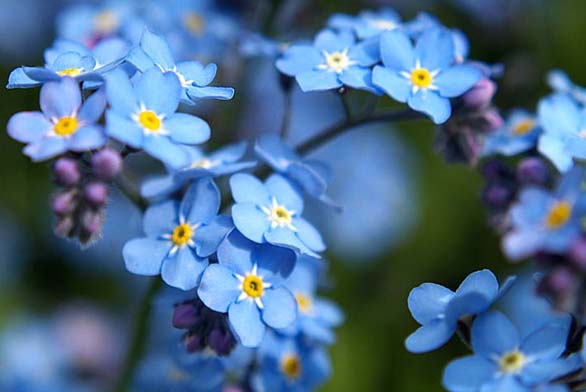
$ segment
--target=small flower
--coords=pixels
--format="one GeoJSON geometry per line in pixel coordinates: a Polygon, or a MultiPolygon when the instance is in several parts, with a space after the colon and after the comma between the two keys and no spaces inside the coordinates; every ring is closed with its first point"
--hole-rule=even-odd
{"type": "Polygon", "coordinates": [[[255,390],[277,392],[300,391],[312,391],[318,389],[327,379],[331,372],[331,365],[327,353],[322,347],[305,345],[293,338],[285,337],[274,334],[268,334],[259,350],[259,356],[260,366],[253,378],[252,384],[256,387],[255,390]]]}
{"type": "Polygon", "coordinates": [[[303,200],[297,187],[278,174],[271,175],[264,184],[255,177],[247,174],[235,174],[230,179],[230,185],[235,203],[232,209],[232,214],[236,228],[247,238],[257,243],[267,242],[276,245],[288,247],[307,255],[318,257],[317,253],[326,249],[319,232],[301,216],[303,209],[303,200]]]}
{"type": "Polygon", "coordinates": [[[405,343],[408,350],[415,353],[421,353],[434,350],[445,344],[453,335],[456,331],[458,321],[462,316],[478,314],[485,311],[510,288],[514,278],[509,278],[500,288],[497,279],[490,270],[482,270],[470,274],[462,283],[455,292],[435,283],[425,283],[413,289],[409,295],[408,303],[409,309],[414,319],[422,325],[419,329],[409,336],[405,343]]]}
{"type": "Polygon", "coordinates": [[[351,16],[343,14],[335,14],[330,17],[328,21],[328,26],[340,30],[348,29],[353,30],[360,39],[366,39],[378,36],[383,32],[402,28],[400,17],[395,10],[389,7],[384,7],[376,11],[367,10],[362,12],[357,16],[351,16]]]}
{"type": "Polygon", "coordinates": [[[266,325],[272,328],[285,328],[293,322],[296,316],[296,305],[294,297],[282,284],[283,277],[289,275],[295,262],[295,254],[288,249],[267,245],[257,245],[243,237],[240,233],[234,230],[218,248],[218,264],[212,264],[205,270],[198,291],[199,297],[207,307],[217,312],[228,313],[229,324],[244,347],[258,347],[265,336],[266,325]]]}
{"type": "Polygon", "coordinates": [[[181,87],[177,77],[170,73],[164,74],[154,68],[142,74],[133,84],[121,70],[115,70],[105,76],[108,100],[111,106],[106,115],[107,122],[106,131],[108,135],[134,148],[144,149],[147,153],[174,168],[184,167],[188,158],[187,153],[179,146],[183,144],[190,145],[202,143],[208,140],[210,136],[210,129],[208,124],[198,117],[183,113],[175,113],[180,101],[181,87]]]}
{"type": "Polygon", "coordinates": [[[522,337],[516,327],[506,316],[498,312],[489,312],[479,316],[473,323],[471,341],[474,354],[451,362],[444,371],[443,384],[450,391],[469,392],[482,390],[532,392],[535,387],[544,385],[576,368],[577,360],[574,356],[566,360],[560,358],[566,348],[566,341],[568,334],[568,327],[557,324],[551,324],[522,337]]]}
{"type": "Polygon", "coordinates": [[[336,33],[330,30],[323,30],[316,37],[312,45],[300,44],[293,45],[286,50],[281,58],[277,60],[276,65],[281,72],[289,76],[295,77],[299,85],[304,92],[311,91],[336,89],[346,85],[353,88],[364,89],[373,92],[378,91],[372,86],[370,66],[379,61],[378,52],[375,42],[367,42],[356,44],[353,34],[347,31],[336,33]]]}
{"type": "Polygon", "coordinates": [[[509,116],[503,127],[493,131],[487,135],[485,142],[483,155],[488,155],[499,153],[506,156],[513,156],[529,150],[536,146],[541,129],[535,117],[524,110],[516,109],[509,116]]]}
{"type": "Polygon", "coordinates": [[[147,198],[154,198],[166,196],[180,189],[188,182],[199,178],[208,176],[214,178],[231,174],[254,167],[257,163],[253,161],[239,161],[246,154],[247,142],[241,142],[223,147],[212,153],[206,156],[198,147],[185,147],[184,150],[188,153],[189,157],[187,165],[179,170],[168,169],[170,173],[164,176],[159,176],[148,179],[141,185],[141,194],[147,198]]]}
{"type": "Polygon", "coordinates": [[[451,116],[451,107],[449,98],[458,97],[474,86],[482,76],[481,71],[473,66],[465,64],[454,65],[455,60],[455,53],[452,35],[448,30],[441,28],[434,28],[423,33],[414,47],[406,33],[399,31],[386,32],[381,36],[380,45],[381,56],[384,66],[375,66],[373,73],[373,83],[399,102],[407,102],[412,109],[426,113],[438,124],[445,122],[451,116]]]}
{"type": "Polygon", "coordinates": [[[539,122],[543,128],[543,132],[538,141],[538,150],[554,164],[559,171],[564,172],[569,170],[573,165],[573,158],[586,159],[586,114],[581,106],[567,94],[558,93],[540,100],[538,107],[538,114],[539,122]]]}
{"type": "Polygon", "coordinates": [[[222,215],[217,215],[220,204],[220,196],[219,191],[211,179],[205,178],[194,183],[186,193],[180,205],[173,201],[162,202],[149,208],[144,217],[144,230],[147,237],[132,240],[124,246],[123,255],[127,269],[134,274],[153,276],[160,274],[168,285],[185,290],[193,289],[198,285],[202,274],[208,263],[208,257],[215,252],[219,244],[232,228],[231,219],[222,215]]]}
{"type": "Polygon", "coordinates": [[[555,69],[547,73],[547,83],[555,92],[567,94],[578,102],[583,105],[586,104],[586,88],[575,84],[569,78],[563,71],[555,69]]]}
{"type": "Polygon", "coordinates": [[[208,86],[213,80],[216,74],[217,68],[216,64],[209,64],[205,67],[197,61],[187,61],[175,63],[170,47],[162,37],[145,30],[140,41],[140,46],[132,50],[128,57],[128,61],[135,66],[142,72],[144,72],[152,68],[157,68],[163,72],[170,72],[176,75],[180,82],[182,88],[181,101],[191,104],[195,103],[199,99],[217,99],[228,100],[232,98],[234,94],[234,88],[208,86]]]}
{"type": "Polygon", "coordinates": [[[102,128],[96,124],[103,112],[106,104],[106,100],[102,91],[97,92],[89,97],[83,104],[80,90],[76,81],[70,78],[66,78],[58,82],[47,83],[41,90],[40,97],[40,104],[42,112],[21,112],[12,116],[7,126],[8,134],[14,139],[27,144],[23,151],[25,155],[31,157],[33,161],[41,161],[49,159],[69,151],[82,152],[103,146],[107,142],[102,128]]]}
{"type": "Polygon", "coordinates": [[[562,253],[568,250],[573,241],[577,239],[581,233],[582,199],[583,201],[582,186],[583,169],[575,168],[563,177],[554,193],[535,187],[527,188],[521,192],[518,203],[514,204],[509,213],[512,229],[503,239],[503,248],[506,255],[511,259],[516,260],[533,255],[539,251],[546,251],[556,253],[562,253]]]}

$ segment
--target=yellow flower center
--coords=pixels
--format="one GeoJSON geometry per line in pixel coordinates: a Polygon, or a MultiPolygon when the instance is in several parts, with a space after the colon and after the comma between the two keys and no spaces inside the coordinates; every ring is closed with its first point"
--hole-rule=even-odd
{"type": "Polygon", "coordinates": [[[188,31],[195,35],[201,35],[204,31],[205,27],[205,23],[203,17],[198,14],[194,12],[190,12],[183,16],[183,22],[188,31]]]}
{"type": "Polygon", "coordinates": [[[94,22],[95,30],[99,33],[104,34],[108,34],[114,31],[118,27],[119,23],[117,15],[111,10],[104,10],[96,15],[94,18],[94,22]]]}
{"type": "Polygon", "coordinates": [[[500,370],[504,373],[517,373],[522,370],[525,365],[527,361],[526,356],[522,353],[518,351],[515,351],[504,354],[499,361],[499,366],[500,370]]]}
{"type": "Polygon", "coordinates": [[[295,380],[300,376],[302,368],[300,359],[297,355],[293,354],[287,354],[282,358],[281,363],[281,370],[286,377],[291,380],[295,380]]]}
{"type": "Polygon", "coordinates": [[[174,244],[178,246],[182,246],[188,243],[192,238],[194,233],[192,227],[188,224],[179,224],[174,230],[172,234],[172,240],[174,244]]]}
{"type": "Polygon", "coordinates": [[[138,118],[138,123],[146,129],[152,132],[156,132],[160,130],[161,124],[161,120],[155,112],[148,110],[144,110],[139,113],[138,118]]]}
{"type": "Polygon", "coordinates": [[[290,213],[285,207],[281,206],[277,206],[272,209],[271,214],[271,219],[275,222],[280,225],[287,225],[291,224],[292,220],[291,214],[290,213]]]}
{"type": "Polygon", "coordinates": [[[192,163],[190,166],[191,169],[195,169],[199,168],[208,169],[212,167],[212,164],[210,160],[206,158],[204,158],[200,160],[192,163]]]}
{"type": "Polygon", "coordinates": [[[74,77],[80,75],[82,71],[80,68],[68,68],[57,72],[57,73],[59,76],[63,76],[74,77]]]}
{"type": "Polygon", "coordinates": [[[546,227],[549,229],[556,229],[564,225],[569,220],[572,211],[572,207],[567,201],[561,201],[554,204],[550,209],[547,215],[546,220],[546,227]]]}
{"type": "Polygon", "coordinates": [[[264,287],[262,278],[256,275],[247,275],[242,284],[243,290],[248,296],[254,298],[258,298],[263,295],[264,287]]]}
{"type": "Polygon", "coordinates": [[[325,54],[326,66],[328,70],[339,73],[346,69],[349,66],[353,64],[350,60],[345,50],[342,52],[334,52],[330,54],[325,54]]]}
{"type": "Polygon", "coordinates": [[[299,311],[303,313],[307,313],[311,310],[312,306],[312,301],[310,297],[300,293],[296,293],[295,296],[299,311]]]}
{"type": "Polygon", "coordinates": [[[534,127],[534,121],[530,119],[525,119],[527,120],[522,120],[518,122],[513,126],[512,131],[515,136],[521,136],[525,135],[531,131],[534,127]]]}
{"type": "Polygon", "coordinates": [[[54,126],[54,131],[57,135],[62,137],[69,136],[76,132],[78,128],[78,121],[76,117],[70,116],[64,116],[57,121],[54,126]]]}
{"type": "Polygon", "coordinates": [[[420,88],[426,88],[431,85],[433,81],[433,77],[431,73],[427,69],[423,68],[417,68],[412,71],[411,76],[411,82],[416,86],[420,88]]]}

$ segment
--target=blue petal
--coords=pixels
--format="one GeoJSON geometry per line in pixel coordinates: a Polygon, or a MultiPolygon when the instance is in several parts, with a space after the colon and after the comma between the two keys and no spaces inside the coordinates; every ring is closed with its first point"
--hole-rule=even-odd
{"type": "Polygon", "coordinates": [[[314,298],[314,304],[315,312],[318,316],[320,321],[321,322],[333,327],[341,324],[344,320],[344,314],[336,304],[331,301],[324,299],[318,298],[314,298]]]}
{"type": "Polygon", "coordinates": [[[98,121],[104,112],[105,108],[107,104],[105,90],[101,90],[96,92],[86,99],[81,108],[78,115],[79,119],[88,123],[94,123],[98,121]]]}
{"type": "Polygon", "coordinates": [[[223,163],[228,163],[235,162],[242,158],[246,152],[248,143],[244,141],[232,144],[231,144],[218,149],[210,155],[210,160],[214,161],[217,160],[223,163]]]}
{"type": "Polygon", "coordinates": [[[25,88],[34,87],[40,85],[40,83],[32,79],[26,75],[22,67],[20,67],[15,69],[10,73],[8,83],[6,87],[9,89],[16,88],[25,88]]]}
{"type": "Polygon", "coordinates": [[[228,236],[220,245],[217,252],[219,263],[230,268],[235,272],[241,275],[244,275],[253,269],[252,253],[256,246],[256,245],[241,234],[240,232],[233,230],[228,236]]]}
{"type": "Polygon", "coordinates": [[[179,224],[178,215],[178,203],[172,200],[168,200],[166,201],[152,205],[145,211],[143,222],[143,227],[144,231],[147,236],[156,238],[166,234],[171,234],[175,227],[179,224]]]}
{"type": "Polygon", "coordinates": [[[186,166],[188,159],[187,153],[176,144],[174,144],[168,137],[154,135],[154,136],[145,137],[142,148],[152,156],[160,160],[173,169],[179,169],[186,166]]]}
{"type": "Polygon", "coordinates": [[[443,123],[448,120],[451,114],[451,108],[449,99],[441,97],[436,93],[428,90],[426,91],[420,91],[417,93],[410,96],[408,100],[409,106],[415,110],[423,112],[429,115],[432,119],[434,123],[439,124],[443,123]]]}
{"type": "Polygon", "coordinates": [[[372,78],[372,70],[369,68],[355,67],[351,67],[339,75],[340,81],[346,85],[356,89],[361,89],[373,92],[377,91],[373,85],[372,78]]]}
{"type": "Polygon", "coordinates": [[[232,219],[229,217],[224,215],[220,215],[215,218],[207,225],[198,228],[194,240],[197,252],[200,257],[207,257],[216,252],[220,244],[233,229],[234,225],[232,219]]]}
{"type": "Polygon", "coordinates": [[[566,149],[567,145],[564,139],[556,134],[551,134],[545,133],[540,136],[538,143],[538,151],[550,160],[560,172],[567,172],[573,165],[572,155],[568,153],[566,149]]]}
{"type": "Polygon", "coordinates": [[[106,83],[106,92],[108,100],[113,110],[119,114],[124,116],[128,116],[137,112],[139,108],[135,92],[129,79],[125,72],[119,69],[111,72],[104,76],[106,83]]]}
{"type": "Polygon", "coordinates": [[[296,256],[294,252],[285,248],[265,244],[257,247],[251,256],[258,267],[259,275],[266,277],[276,278],[274,275],[284,278],[290,275],[296,262],[296,256]]]}
{"type": "Polygon", "coordinates": [[[105,145],[107,141],[107,137],[106,137],[102,128],[98,126],[85,126],[85,127],[78,129],[75,133],[69,140],[68,145],[68,149],[74,151],[81,152],[101,147],[105,145]]]}
{"type": "Polygon", "coordinates": [[[376,66],[373,71],[372,78],[373,84],[383,90],[383,91],[394,99],[400,102],[407,102],[408,97],[410,96],[411,88],[410,82],[396,71],[380,66],[376,66]]]}
{"type": "Polygon", "coordinates": [[[440,72],[434,79],[434,83],[439,89],[440,94],[444,97],[452,98],[453,97],[457,97],[463,94],[475,85],[479,81],[482,76],[482,72],[476,67],[468,65],[456,65],[440,72]]]}
{"type": "Polygon", "coordinates": [[[463,295],[469,293],[478,293],[485,296],[487,299],[492,300],[498,295],[499,284],[497,279],[493,273],[487,269],[474,272],[467,276],[465,280],[461,284],[456,291],[456,295],[463,295]]]}
{"type": "Polygon", "coordinates": [[[383,64],[388,68],[397,71],[402,71],[411,70],[415,63],[413,47],[409,38],[404,32],[397,30],[382,33],[380,37],[380,52],[383,64]]]}
{"type": "Polygon", "coordinates": [[[475,352],[488,358],[491,358],[496,355],[500,357],[503,354],[513,350],[519,346],[519,333],[511,321],[500,312],[489,312],[480,315],[476,318],[472,326],[471,339],[472,346],[475,352]]]}
{"type": "Polygon", "coordinates": [[[156,66],[153,60],[141,47],[136,47],[130,51],[126,59],[126,61],[136,67],[140,72],[144,72],[156,66]]]}
{"type": "Polygon", "coordinates": [[[102,69],[103,67],[112,63],[118,62],[123,59],[127,56],[129,50],[129,46],[128,42],[122,39],[118,38],[109,38],[99,42],[93,49],[93,54],[99,65],[98,69],[102,69]]]}
{"type": "Polygon", "coordinates": [[[302,72],[296,75],[296,79],[302,91],[306,92],[322,90],[328,90],[342,87],[342,83],[339,79],[337,73],[324,70],[315,70],[302,72]]]}
{"type": "Polygon", "coordinates": [[[283,176],[277,174],[273,174],[266,181],[265,185],[270,195],[276,199],[279,204],[285,206],[290,211],[294,211],[296,215],[301,215],[303,211],[303,199],[297,186],[283,176]]]}
{"type": "Polygon", "coordinates": [[[169,175],[167,176],[160,176],[152,178],[146,179],[141,185],[141,195],[146,198],[154,198],[168,195],[178,190],[182,187],[183,183],[181,182],[175,181],[173,176],[169,175]]]}
{"type": "Polygon", "coordinates": [[[41,89],[40,98],[40,104],[42,112],[49,118],[56,118],[58,119],[65,116],[71,116],[76,113],[81,105],[81,92],[78,84],[74,79],[68,78],[64,78],[59,82],[53,82],[45,84],[41,89]]]}
{"type": "Polygon", "coordinates": [[[320,234],[315,227],[302,218],[294,218],[293,224],[297,230],[297,235],[300,240],[310,249],[315,252],[320,252],[325,251],[326,247],[320,234]]]}
{"type": "Polygon", "coordinates": [[[512,230],[503,238],[502,243],[503,252],[512,260],[520,260],[530,256],[537,252],[541,247],[544,241],[543,233],[539,231],[528,229],[530,230],[512,230]]]}
{"type": "Polygon", "coordinates": [[[234,89],[230,87],[219,87],[215,86],[201,87],[194,86],[188,88],[187,93],[188,97],[195,102],[199,99],[210,99],[229,100],[234,97],[234,89]]]}
{"type": "Polygon", "coordinates": [[[354,45],[355,41],[353,33],[348,31],[341,31],[337,33],[329,29],[324,29],[317,34],[314,40],[314,45],[318,50],[322,51],[333,52],[338,51],[342,51],[351,47],[354,45]]]}
{"type": "Polygon", "coordinates": [[[478,391],[485,384],[494,378],[498,372],[498,368],[494,362],[480,356],[468,356],[450,362],[444,371],[442,383],[447,390],[454,391],[478,391]]]}
{"type": "Polygon", "coordinates": [[[119,112],[110,109],[106,114],[106,132],[109,136],[134,148],[140,148],[143,146],[144,138],[144,133],[140,126],[134,121],[119,114],[119,112]]]}
{"type": "Polygon", "coordinates": [[[211,63],[205,66],[205,67],[200,63],[196,61],[185,61],[177,64],[177,70],[180,74],[184,76],[186,80],[192,80],[195,86],[203,87],[208,85],[212,82],[215,77],[217,70],[216,64],[211,63]]]}
{"type": "Polygon", "coordinates": [[[272,229],[265,233],[264,238],[267,242],[275,245],[282,246],[298,251],[305,255],[311,256],[316,258],[320,258],[320,255],[307,247],[299,238],[295,232],[288,228],[282,227],[277,227],[272,229]]]}
{"type": "Polygon", "coordinates": [[[326,180],[322,174],[316,168],[315,162],[292,162],[287,169],[286,174],[287,176],[297,182],[303,189],[306,193],[315,198],[318,198],[325,194],[327,186],[326,180]]]}
{"type": "Polygon", "coordinates": [[[550,133],[556,135],[565,135],[580,131],[580,128],[582,115],[579,107],[575,101],[565,94],[555,94],[541,100],[538,105],[538,112],[539,122],[546,133],[550,133]]]}
{"type": "Polygon", "coordinates": [[[559,358],[566,348],[566,344],[568,336],[568,330],[565,326],[551,325],[540,329],[532,333],[523,340],[520,348],[522,352],[536,359],[543,360],[549,360],[559,358]]]}
{"type": "Polygon", "coordinates": [[[220,206],[221,196],[218,188],[211,178],[207,177],[196,181],[188,189],[183,199],[181,207],[181,213],[188,222],[195,223],[208,223],[217,215],[220,206]]]}
{"type": "Polygon", "coordinates": [[[407,350],[413,353],[422,353],[434,350],[445,344],[453,335],[456,329],[456,326],[448,323],[445,320],[437,319],[422,326],[413,333],[406,339],[405,344],[407,350]]]}
{"type": "Polygon", "coordinates": [[[166,258],[162,266],[161,275],[163,280],[169,285],[186,291],[195,288],[199,284],[203,271],[208,265],[208,258],[200,258],[195,255],[193,250],[188,247],[184,247],[177,250],[175,254],[166,258]]]}
{"type": "Polygon", "coordinates": [[[164,74],[157,69],[151,69],[142,74],[138,80],[135,87],[136,91],[136,95],[140,103],[144,105],[147,110],[151,110],[159,114],[170,115],[176,111],[179,103],[181,92],[181,86],[176,75],[172,73],[166,73],[164,74]]]}
{"type": "Polygon", "coordinates": [[[381,60],[380,53],[380,46],[378,36],[377,38],[369,39],[361,42],[351,48],[348,53],[349,57],[353,60],[358,62],[358,64],[364,67],[369,67],[377,63],[381,60]]]}
{"type": "Polygon", "coordinates": [[[172,55],[171,50],[165,39],[145,29],[140,41],[140,46],[148,56],[152,59],[154,63],[160,66],[165,70],[170,70],[176,65],[172,55]]]}
{"type": "Polygon", "coordinates": [[[185,144],[200,144],[209,140],[211,131],[207,122],[198,117],[184,113],[176,113],[164,120],[164,127],[170,132],[170,136],[175,142],[185,144]]]}
{"type": "Polygon", "coordinates": [[[304,45],[294,45],[286,50],[282,58],[276,61],[276,67],[283,73],[290,76],[295,76],[303,72],[311,71],[312,69],[323,61],[322,54],[312,46],[304,45]]]}
{"type": "Polygon", "coordinates": [[[419,323],[423,325],[428,323],[439,316],[444,313],[447,304],[455,294],[452,291],[440,285],[432,283],[425,283],[411,290],[408,299],[408,307],[414,319],[419,323]]]}
{"type": "Polygon", "coordinates": [[[223,313],[227,312],[229,307],[238,297],[241,291],[239,287],[240,283],[234,275],[231,269],[219,264],[211,264],[204,271],[198,290],[198,296],[206,306],[215,311],[223,313]]]}
{"type": "Polygon", "coordinates": [[[232,215],[236,228],[247,238],[257,243],[261,243],[264,242],[264,233],[270,228],[270,222],[266,214],[262,211],[255,204],[249,203],[238,203],[232,206],[232,215]]]}
{"type": "Polygon", "coordinates": [[[166,241],[162,241],[145,238],[134,239],[125,244],[123,251],[123,255],[126,267],[129,272],[136,274],[150,276],[159,275],[163,261],[169,252],[171,247],[170,243],[166,241]]]}
{"type": "Polygon", "coordinates": [[[233,198],[236,203],[252,203],[263,206],[270,204],[270,196],[268,191],[260,180],[253,176],[248,174],[235,174],[230,179],[230,186],[233,198]]]}
{"type": "Polygon", "coordinates": [[[288,327],[295,319],[297,314],[297,308],[295,299],[291,293],[286,289],[282,287],[266,290],[262,298],[263,307],[262,314],[263,321],[269,326],[276,329],[288,327]]]}
{"type": "Polygon", "coordinates": [[[518,378],[512,375],[506,375],[503,377],[497,378],[493,381],[489,382],[482,387],[482,392],[531,392],[532,389],[523,385],[518,379],[518,378]]]}
{"type": "Polygon", "coordinates": [[[454,59],[454,46],[451,34],[446,28],[434,28],[425,31],[417,41],[415,52],[416,58],[420,61],[422,66],[430,71],[434,71],[440,69],[444,69],[450,66],[454,59]]]}
{"type": "Polygon", "coordinates": [[[259,346],[265,334],[266,327],[261,320],[261,316],[260,311],[254,302],[249,300],[244,300],[240,302],[231,304],[228,311],[230,325],[231,325],[238,339],[244,347],[254,348],[259,346]]]}
{"type": "Polygon", "coordinates": [[[276,134],[271,133],[267,133],[259,136],[254,146],[254,150],[261,160],[265,162],[275,170],[280,172],[284,172],[292,161],[299,161],[300,159],[291,148],[282,141],[276,134]]]}
{"type": "Polygon", "coordinates": [[[65,139],[60,137],[48,137],[36,142],[32,144],[27,145],[23,150],[24,154],[30,157],[35,162],[46,160],[54,157],[61,154],[67,150],[67,144],[65,139]]]}
{"type": "Polygon", "coordinates": [[[63,78],[53,71],[46,68],[40,67],[28,67],[24,66],[26,67],[22,67],[24,74],[28,77],[35,81],[41,82],[41,83],[53,81],[53,82],[57,82],[63,79],[63,78]]]}
{"type": "Polygon", "coordinates": [[[7,131],[11,138],[24,143],[32,143],[38,141],[43,138],[43,136],[52,130],[53,124],[40,112],[21,112],[13,115],[10,119],[7,125],[7,131]]]}

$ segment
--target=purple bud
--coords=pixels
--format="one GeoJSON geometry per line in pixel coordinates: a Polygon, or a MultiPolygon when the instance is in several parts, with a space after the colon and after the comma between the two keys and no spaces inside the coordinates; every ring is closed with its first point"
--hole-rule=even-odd
{"type": "Polygon", "coordinates": [[[563,267],[558,267],[553,270],[546,276],[543,279],[540,283],[539,288],[540,291],[550,294],[557,295],[563,294],[567,292],[573,287],[574,283],[574,276],[569,268],[563,267]]]}
{"type": "Polygon", "coordinates": [[[84,195],[86,200],[91,204],[97,207],[103,206],[106,203],[108,195],[108,188],[107,184],[101,182],[92,182],[87,184],[84,189],[84,195]]]}
{"type": "Polygon", "coordinates": [[[498,110],[494,108],[489,108],[484,114],[484,121],[486,122],[487,126],[486,126],[488,130],[494,130],[502,127],[504,123],[504,121],[498,110]]]}
{"type": "Polygon", "coordinates": [[[189,333],[185,336],[184,340],[185,346],[186,344],[186,349],[189,353],[193,353],[199,351],[203,348],[200,341],[201,340],[199,336],[193,333],[189,333]]]}
{"type": "Polygon", "coordinates": [[[65,186],[71,186],[75,185],[80,182],[81,177],[80,168],[79,170],[78,162],[72,158],[62,157],[55,162],[53,169],[55,177],[55,181],[60,185],[65,186]]]}
{"type": "Polygon", "coordinates": [[[244,391],[241,387],[233,385],[226,385],[225,387],[224,385],[222,392],[244,392],[244,391]]]}
{"type": "Polygon", "coordinates": [[[230,354],[235,345],[235,341],[230,332],[228,331],[223,331],[219,328],[214,328],[210,333],[207,340],[208,346],[214,350],[217,354],[221,356],[225,356],[230,354]]]}
{"type": "Polygon", "coordinates": [[[508,170],[507,166],[499,159],[491,159],[482,165],[481,170],[482,175],[489,181],[493,181],[500,180],[507,174],[508,170]]]}
{"type": "Polygon", "coordinates": [[[105,148],[94,155],[91,161],[93,173],[99,178],[106,181],[111,180],[119,174],[122,169],[123,164],[123,160],[119,152],[109,148],[105,148]]]}
{"type": "Polygon", "coordinates": [[[77,206],[76,199],[77,192],[74,190],[69,190],[69,191],[58,193],[53,199],[51,203],[51,207],[54,213],[60,216],[64,216],[69,214],[73,212],[77,206]]]}
{"type": "Polygon", "coordinates": [[[478,109],[489,105],[496,91],[497,87],[495,83],[491,80],[487,78],[481,78],[477,83],[477,84],[464,94],[462,98],[465,105],[469,108],[474,109],[478,109]]]}
{"type": "Polygon", "coordinates": [[[176,328],[183,329],[187,329],[191,328],[197,324],[200,318],[198,316],[196,307],[191,303],[178,304],[174,309],[173,318],[172,324],[176,328]]]}
{"type": "Polygon", "coordinates": [[[507,205],[511,199],[512,194],[510,190],[506,187],[498,184],[492,184],[488,185],[483,194],[483,199],[489,206],[494,207],[503,207],[507,205]]]}
{"type": "Polygon", "coordinates": [[[522,160],[519,164],[517,168],[517,176],[520,182],[524,184],[539,185],[545,185],[549,178],[549,170],[547,166],[543,160],[539,158],[535,157],[530,157],[522,160]]]}
{"type": "Polygon", "coordinates": [[[574,242],[570,249],[569,256],[570,254],[570,261],[581,271],[586,272],[586,238],[581,238],[574,242]]]}
{"type": "Polygon", "coordinates": [[[75,224],[72,217],[66,216],[58,219],[54,227],[54,231],[57,236],[65,238],[71,237],[73,235],[73,231],[75,227],[75,224]]]}
{"type": "Polygon", "coordinates": [[[103,214],[100,212],[95,212],[90,210],[86,210],[81,216],[81,226],[82,230],[88,234],[89,236],[93,236],[99,233],[101,229],[103,221],[103,214]]]}

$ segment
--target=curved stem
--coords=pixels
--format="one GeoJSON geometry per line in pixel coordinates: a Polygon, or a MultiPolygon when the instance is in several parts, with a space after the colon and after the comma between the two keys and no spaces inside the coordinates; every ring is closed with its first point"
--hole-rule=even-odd
{"type": "Polygon", "coordinates": [[[149,329],[148,327],[152,312],[151,305],[154,297],[162,286],[162,280],[158,277],[153,278],[149,287],[143,296],[138,307],[134,323],[133,334],[131,342],[128,349],[122,372],[114,389],[115,392],[124,392],[128,391],[130,386],[135,369],[138,363],[142,358],[145,350],[149,329]]]}
{"type": "Polygon", "coordinates": [[[122,193],[133,203],[142,211],[144,211],[148,205],[148,203],[140,194],[138,190],[135,185],[133,185],[129,179],[121,173],[115,180],[115,184],[122,193]]]}
{"type": "Polygon", "coordinates": [[[353,128],[365,124],[379,122],[391,122],[424,118],[424,114],[408,109],[404,109],[377,115],[359,117],[359,118],[342,122],[333,126],[301,143],[296,149],[299,154],[306,154],[318,148],[328,141],[353,128]]]}

